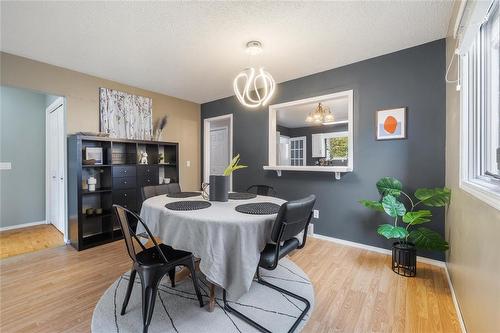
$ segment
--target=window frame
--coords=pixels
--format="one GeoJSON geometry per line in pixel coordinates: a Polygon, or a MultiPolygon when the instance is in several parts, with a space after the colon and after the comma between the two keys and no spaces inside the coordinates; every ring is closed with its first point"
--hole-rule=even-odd
{"type": "MultiPolygon", "coordinates": [[[[487,53],[484,48],[484,38],[486,33],[482,26],[477,32],[473,43],[461,58],[460,67],[462,85],[460,91],[460,165],[460,176],[459,187],[465,191],[496,209],[500,210],[500,180],[485,174],[488,155],[487,151],[491,143],[487,134],[491,129],[488,120],[491,116],[491,106],[487,102],[487,96],[491,93],[487,81],[492,77],[486,73],[489,68],[485,68],[485,64],[489,61],[487,53]]],[[[498,7],[493,10],[498,12],[498,7]]]]}

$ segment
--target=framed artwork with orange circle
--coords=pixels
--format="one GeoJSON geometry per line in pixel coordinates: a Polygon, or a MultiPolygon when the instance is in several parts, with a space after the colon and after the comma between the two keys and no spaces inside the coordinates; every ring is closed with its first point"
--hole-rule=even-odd
{"type": "Polygon", "coordinates": [[[379,110],[376,114],[376,139],[379,140],[407,139],[407,108],[397,108],[395,109],[379,110]]]}

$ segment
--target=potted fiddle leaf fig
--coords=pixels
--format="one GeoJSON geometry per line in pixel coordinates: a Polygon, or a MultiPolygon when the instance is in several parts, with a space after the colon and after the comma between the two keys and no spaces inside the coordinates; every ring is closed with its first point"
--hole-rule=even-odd
{"type": "Polygon", "coordinates": [[[229,164],[224,171],[223,175],[210,175],[209,180],[209,201],[228,201],[229,187],[230,181],[229,176],[235,171],[239,169],[246,168],[247,166],[239,164],[240,160],[240,156],[238,153],[232,160],[229,164]]]}
{"type": "Polygon", "coordinates": [[[416,276],[416,250],[421,249],[437,251],[446,251],[449,247],[448,243],[444,240],[440,234],[421,225],[431,222],[432,212],[421,206],[434,207],[442,207],[450,202],[451,192],[449,188],[420,188],[411,196],[403,190],[403,184],[398,180],[391,177],[384,177],[375,184],[381,197],[378,201],[370,200],[363,200],[359,201],[363,206],[377,211],[384,212],[395,221],[390,224],[382,224],[378,226],[377,233],[388,239],[394,239],[392,250],[392,270],[398,274],[405,276],[416,276]]]}

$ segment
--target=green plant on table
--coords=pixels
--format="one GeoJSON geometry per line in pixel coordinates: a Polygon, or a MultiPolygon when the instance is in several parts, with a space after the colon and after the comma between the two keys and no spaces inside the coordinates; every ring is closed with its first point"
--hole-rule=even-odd
{"type": "Polygon", "coordinates": [[[223,175],[226,176],[233,174],[231,173],[239,169],[246,168],[247,166],[239,164],[240,160],[240,154],[239,154],[235,156],[230,163],[226,168],[224,171],[223,175]]]}
{"type": "Polygon", "coordinates": [[[450,202],[451,192],[449,188],[433,188],[435,189],[421,188],[417,189],[414,194],[414,199],[403,190],[402,183],[397,179],[390,177],[384,177],[375,184],[381,197],[380,201],[366,200],[359,201],[363,206],[377,211],[384,212],[395,220],[393,224],[383,224],[378,226],[377,233],[389,239],[396,239],[402,244],[413,243],[417,248],[438,251],[446,251],[449,247],[448,243],[442,238],[440,234],[434,231],[419,225],[431,222],[432,214],[430,210],[424,209],[419,209],[422,205],[430,207],[442,207],[450,202]],[[400,219],[404,224],[400,226],[400,219]],[[406,206],[402,201],[406,201],[406,206]]]}

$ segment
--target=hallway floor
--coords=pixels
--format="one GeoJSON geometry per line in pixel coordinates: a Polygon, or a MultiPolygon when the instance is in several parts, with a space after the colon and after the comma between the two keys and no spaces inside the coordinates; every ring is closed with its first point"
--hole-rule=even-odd
{"type": "Polygon", "coordinates": [[[51,224],[43,224],[24,228],[9,230],[0,232],[0,259],[6,258],[21,254],[39,251],[39,250],[56,247],[64,245],[64,241],[62,233],[51,224]]]}

